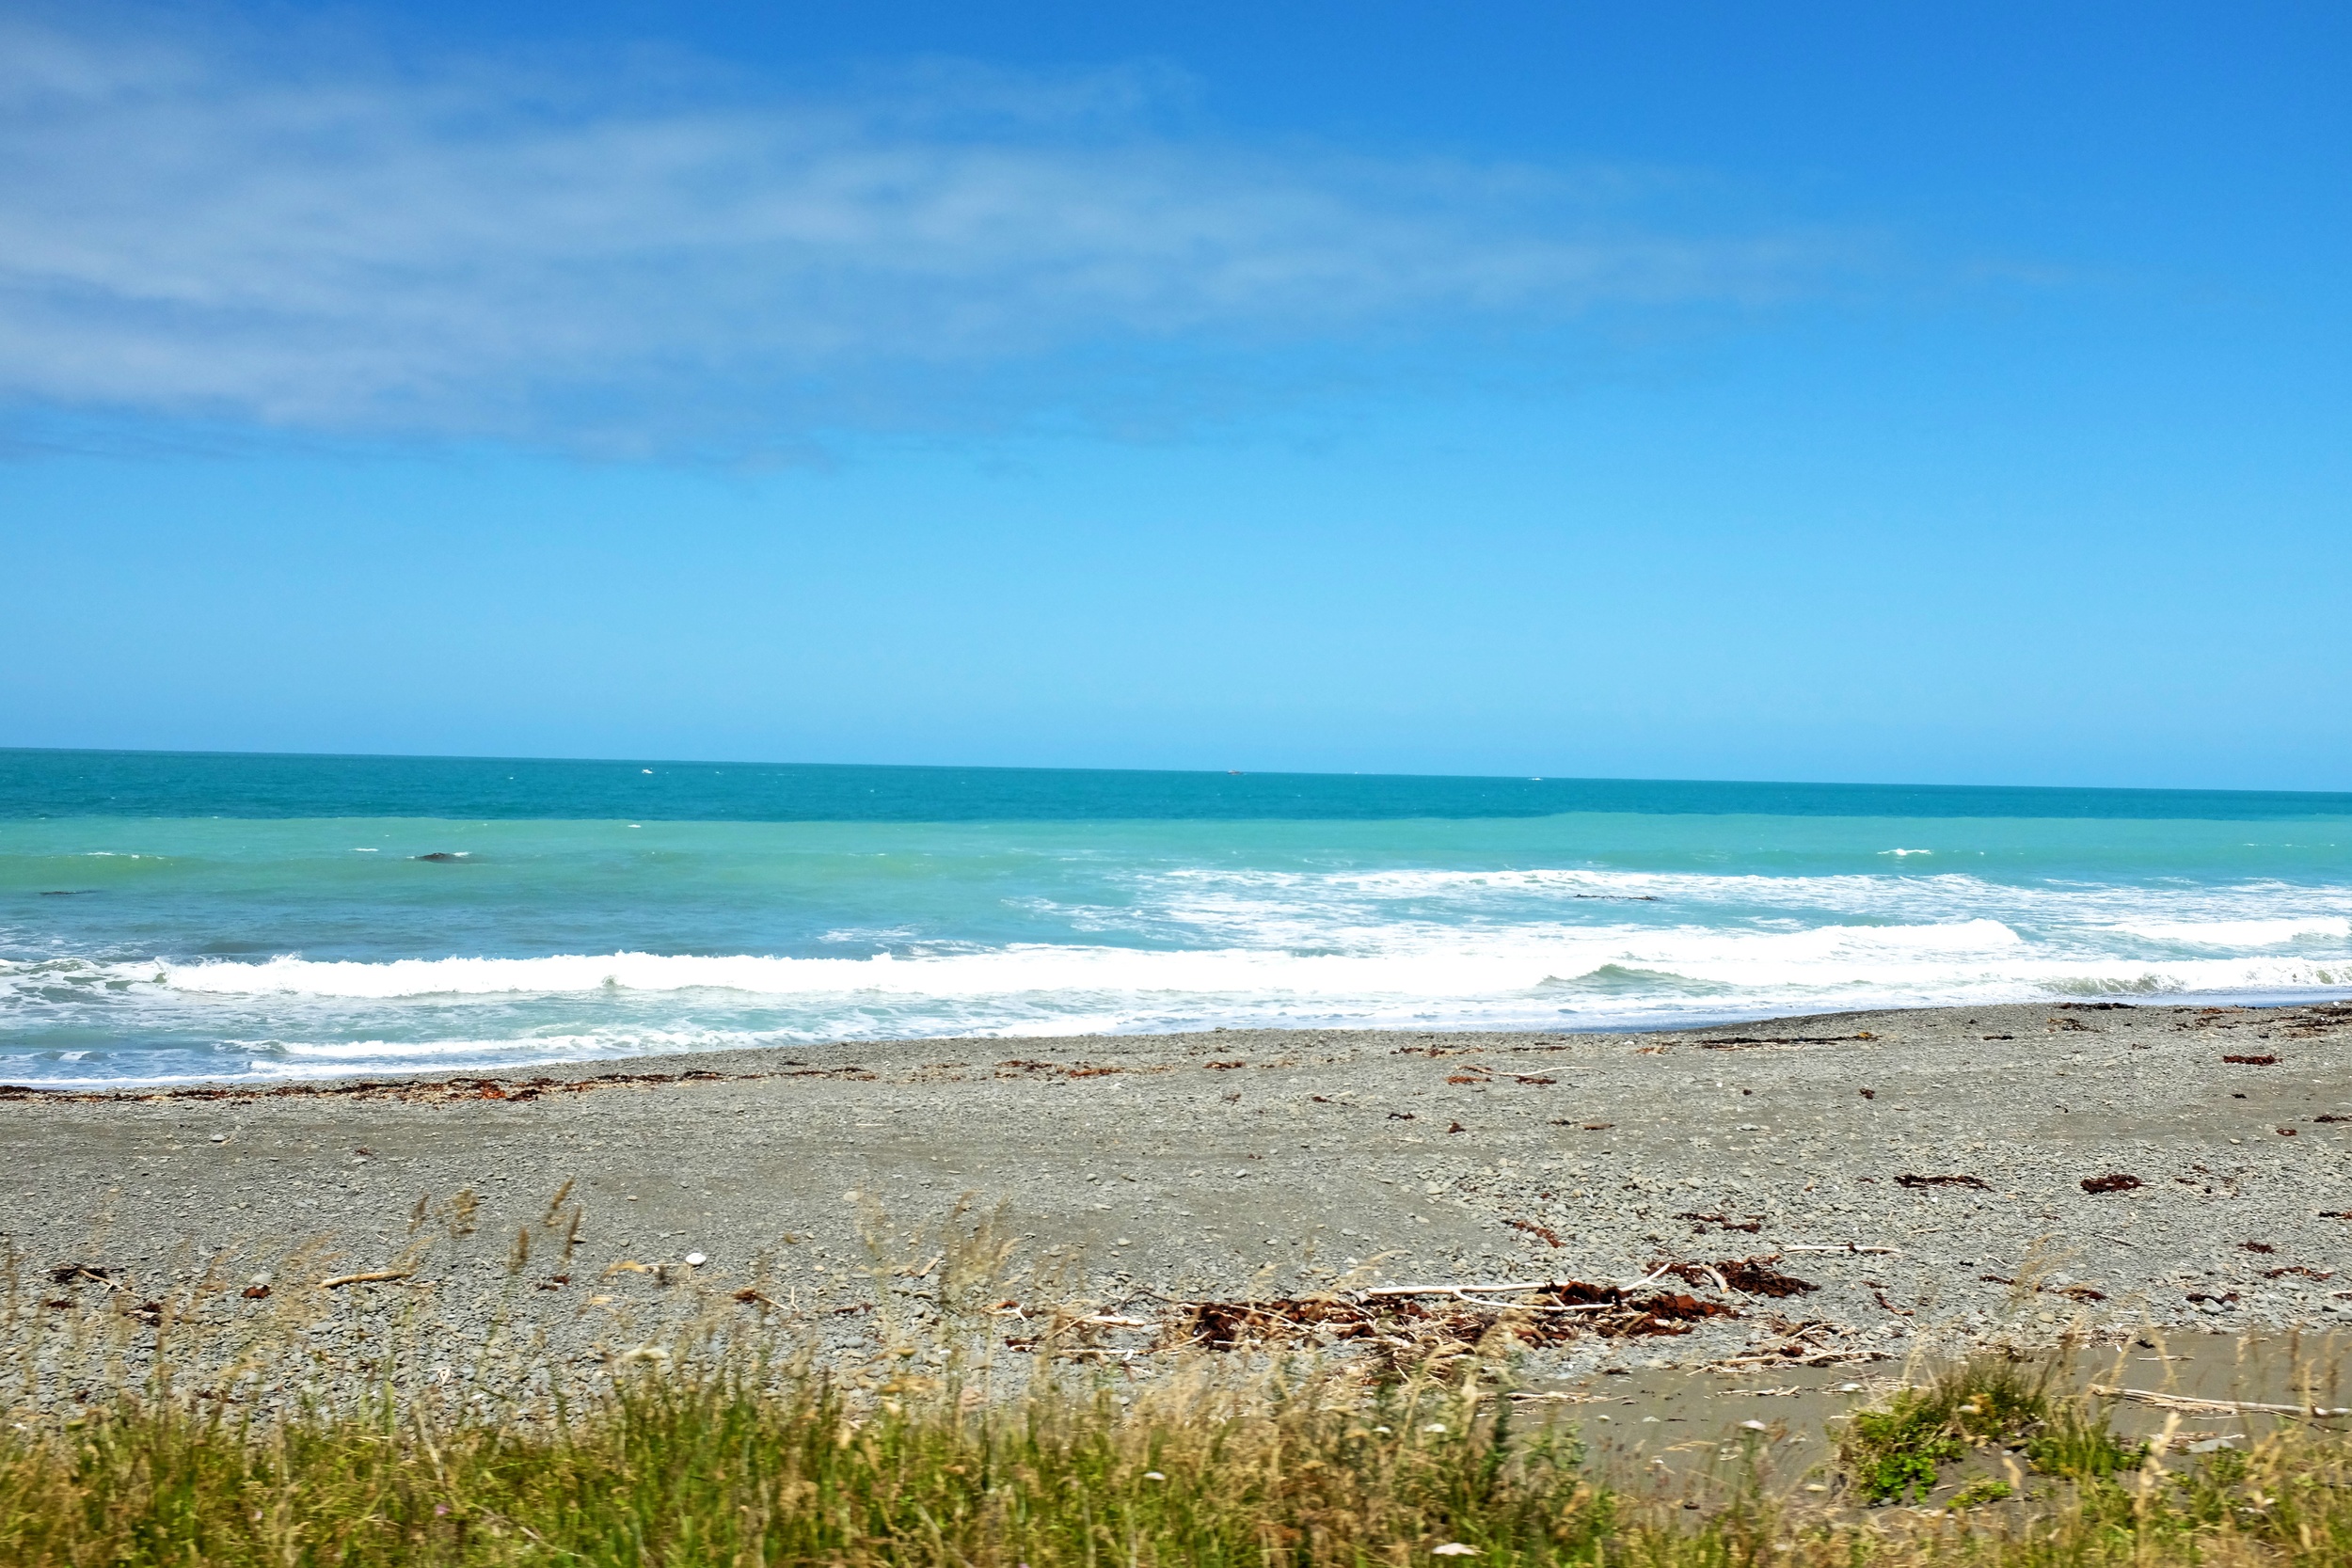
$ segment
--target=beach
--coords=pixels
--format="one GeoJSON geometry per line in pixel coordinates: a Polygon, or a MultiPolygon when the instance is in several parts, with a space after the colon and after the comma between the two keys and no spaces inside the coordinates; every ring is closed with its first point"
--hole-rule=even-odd
{"type": "Polygon", "coordinates": [[[59,1315],[120,1309],[203,1275],[289,1291],[358,1274],[400,1276],[336,1286],[321,1322],[354,1324],[428,1298],[444,1336],[517,1324],[584,1355],[646,1342],[721,1286],[849,1356],[876,1333],[878,1298],[924,1295],[946,1248],[994,1215],[1009,1339],[1036,1313],[1075,1309],[1117,1319],[1104,1341],[1123,1354],[1152,1354],[1185,1305],[1393,1287],[1643,1280],[1728,1308],[1638,1336],[1561,1335],[1541,1354],[1559,1374],[1730,1362],[1836,1369],[1941,1349],[2163,1331],[2257,1335],[2352,1324],[2351,1004],[2265,1008],[2073,1004],[1837,1013],[1682,1032],[1612,1034],[1302,1031],[860,1044],[851,1055],[765,1051],[453,1076],[97,1093],[15,1091],[5,1101],[7,1242],[59,1315]],[[1751,1258],[1810,1288],[1775,1297],[1727,1288],[1724,1266],[1751,1258]]]}

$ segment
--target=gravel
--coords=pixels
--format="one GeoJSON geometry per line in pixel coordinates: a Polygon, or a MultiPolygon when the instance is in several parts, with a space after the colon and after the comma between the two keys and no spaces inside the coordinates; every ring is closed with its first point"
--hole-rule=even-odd
{"type": "Polygon", "coordinates": [[[337,1288],[324,1332],[366,1336],[420,1294],[437,1301],[444,1335],[523,1321],[564,1352],[604,1356],[738,1288],[847,1350],[888,1332],[894,1298],[917,1314],[937,1296],[937,1257],[1000,1204],[1012,1260],[991,1291],[1021,1304],[1076,1301],[1157,1318],[1167,1299],[1256,1297],[1369,1283],[1638,1278],[1660,1263],[1769,1257],[1819,1290],[1776,1300],[1672,1282],[1740,1308],[1686,1337],[1581,1341],[1549,1355],[1569,1370],[1683,1365],[1800,1347],[1897,1357],[1923,1338],[1944,1345],[2182,1329],[2259,1334],[2297,1326],[2352,1326],[2350,1004],[2270,1008],[2050,1004],[1837,1014],[1656,1034],[1218,1031],[1187,1035],[864,1043],[345,1085],[90,1095],[12,1092],[0,1105],[8,1151],[5,1240],[63,1313],[123,1308],[202,1275],[289,1282],[415,1265],[413,1278],[337,1288]],[[48,1280],[73,1264],[110,1278],[48,1280]],[[2086,1191],[2119,1174],[2138,1186],[2086,1191]]]}

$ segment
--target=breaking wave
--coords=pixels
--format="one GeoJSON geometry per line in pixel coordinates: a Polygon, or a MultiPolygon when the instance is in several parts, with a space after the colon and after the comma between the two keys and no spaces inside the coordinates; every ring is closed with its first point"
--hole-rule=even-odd
{"type": "Polygon", "coordinates": [[[156,966],[153,983],[188,994],[373,999],[705,990],[779,997],[874,994],[963,998],[1063,992],[1183,993],[1243,998],[1275,993],[1337,999],[1391,995],[1469,998],[1518,991],[1618,964],[1751,985],[1888,983],[1955,970],[1972,974],[2018,955],[2025,942],[1998,922],[1979,920],[1928,927],[1830,927],[1792,932],[1729,933],[1698,928],[1607,927],[1444,939],[1422,930],[1419,942],[1369,942],[1367,951],[1308,953],[1257,947],[1171,951],[1105,946],[1024,945],[988,951],[835,958],[668,956],[645,953],[514,958],[405,959],[381,963],[309,961],[296,958],[156,966]]]}

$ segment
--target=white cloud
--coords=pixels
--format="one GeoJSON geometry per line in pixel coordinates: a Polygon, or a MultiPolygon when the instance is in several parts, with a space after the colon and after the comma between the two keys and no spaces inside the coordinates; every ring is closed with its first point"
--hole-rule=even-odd
{"type": "Polygon", "coordinates": [[[1084,373],[1041,374],[1060,355],[1243,353],[1490,324],[1554,323],[1598,306],[1767,300],[1812,285],[1841,261],[1837,243],[1799,233],[1709,234],[1636,219],[1652,184],[1636,178],[1243,145],[1152,130],[1152,80],[1134,71],[1040,80],[941,67],[826,96],[751,95],[734,79],[642,81],[617,67],[560,81],[457,63],[433,71],[342,65],[322,49],[266,58],[201,39],[151,41],[18,23],[0,35],[0,396],[23,406],[156,414],[327,433],[500,436],[580,445],[788,444],[829,423],[923,424],[927,395],[1012,374],[1037,404],[1084,403],[1084,373]]]}

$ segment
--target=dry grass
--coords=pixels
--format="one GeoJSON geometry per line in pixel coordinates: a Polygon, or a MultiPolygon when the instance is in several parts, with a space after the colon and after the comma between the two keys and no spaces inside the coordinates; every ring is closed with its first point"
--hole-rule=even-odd
{"type": "Polygon", "coordinates": [[[954,1391],[857,1410],[818,1376],[771,1393],[732,1376],[669,1375],[633,1378],[595,1408],[548,1428],[474,1424],[435,1430],[386,1408],[370,1418],[290,1421],[253,1431],[211,1417],[124,1406],[52,1438],[16,1443],[0,1467],[0,1556],[12,1562],[419,1563],[439,1561],[1089,1563],[1103,1560],[1204,1562],[1422,1557],[1450,1539],[1533,1560],[1584,1560],[1613,1518],[1603,1496],[1576,1476],[1574,1447],[1551,1436],[1521,1444],[1463,1416],[1453,1399],[1360,1410],[1336,1408],[1319,1380],[1224,1392],[1199,1386],[1124,1402],[1107,1387],[993,1406],[954,1391]]]}
{"type": "MultiPolygon", "coordinates": [[[[990,1319],[1012,1249],[1001,1220],[959,1212],[905,1249],[924,1272],[877,1248],[864,1354],[799,1338],[755,1277],[646,1290],[668,1316],[617,1331],[599,1357],[560,1356],[499,1307],[434,1318],[407,1283],[324,1290],[333,1259],[287,1258],[266,1301],[245,1296],[245,1278],[197,1273],[151,1302],[101,1282],[18,1275],[4,1314],[12,1360],[0,1361],[0,1564],[899,1564],[971,1568],[1429,1562],[1445,1546],[1483,1562],[1673,1568],[2136,1565],[2352,1563],[2352,1440],[2309,1422],[2271,1421],[2249,1450],[2187,1454],[2114,1439],[2104,1408],[2039,1369],[1983,1362],[1943,1370],[1839,1428],[1840,1459],[1818,1473],[1776,1474],[1766,1436],[1752,1433],[1715,1474],[1674,1485],[1605,1472],[1581,1448],[1572,1405],[1539,1422],[1506,1399],[1517,1341],[1503,1331],[1437,1367],[1368,1362],[1344,1350],[1250,1356],[1193,1350],[1126,1368],[1104,1356],[1083,1311],[1029,1320],[1037,1354],[1004,1354],[1005,1323],[990,1319]],[[86,1299],[71,1312],[45,1304],[61,1289],[86,1299]]],[[[407,1261],[442,1269],[470,1234],[453,1222],[407,1261]]],[[[502,1283],[510,1306],[533,1288],[522,1256],[502,1283]]]]}
{"type": "Polygon", "coordinates": [[[1041,1381],[1010,1401],[989,1401],[953,1375],[903,1381],[897,1392],[855,1402],[818,1372],[756,1365],[644,1371],[555,1422],[432,1420],[393,1403],[344,1414],[247,1422],[210,1410],[124,1398],[61,1427],[13,1433],[0,1449],[0,1560],[13,1564],[776,1563],[1003,1564],[1414,1562],[1458,1543],[1486,1562],[1668,1565],[1916,1563],[2342,1563],[2352,1560],[2352,1458],[2341,1438],[2286,1427],[2245,1453],[2214,1452],[2169,1470],[2153,1455],[2137,1470],[2038,1477],[2039,1500],[1931,1510],[1800,1505],[1740,1467],[1704,1508],[1615,1488],[1591,1474],[1568,1428],[1515,1429],[1507,1401],[1428,1384],[1370,1387],[1334,1364],[1301,1364],[1231,1379],[1196,1368],[1147,1384],[1041,1381]]]}

